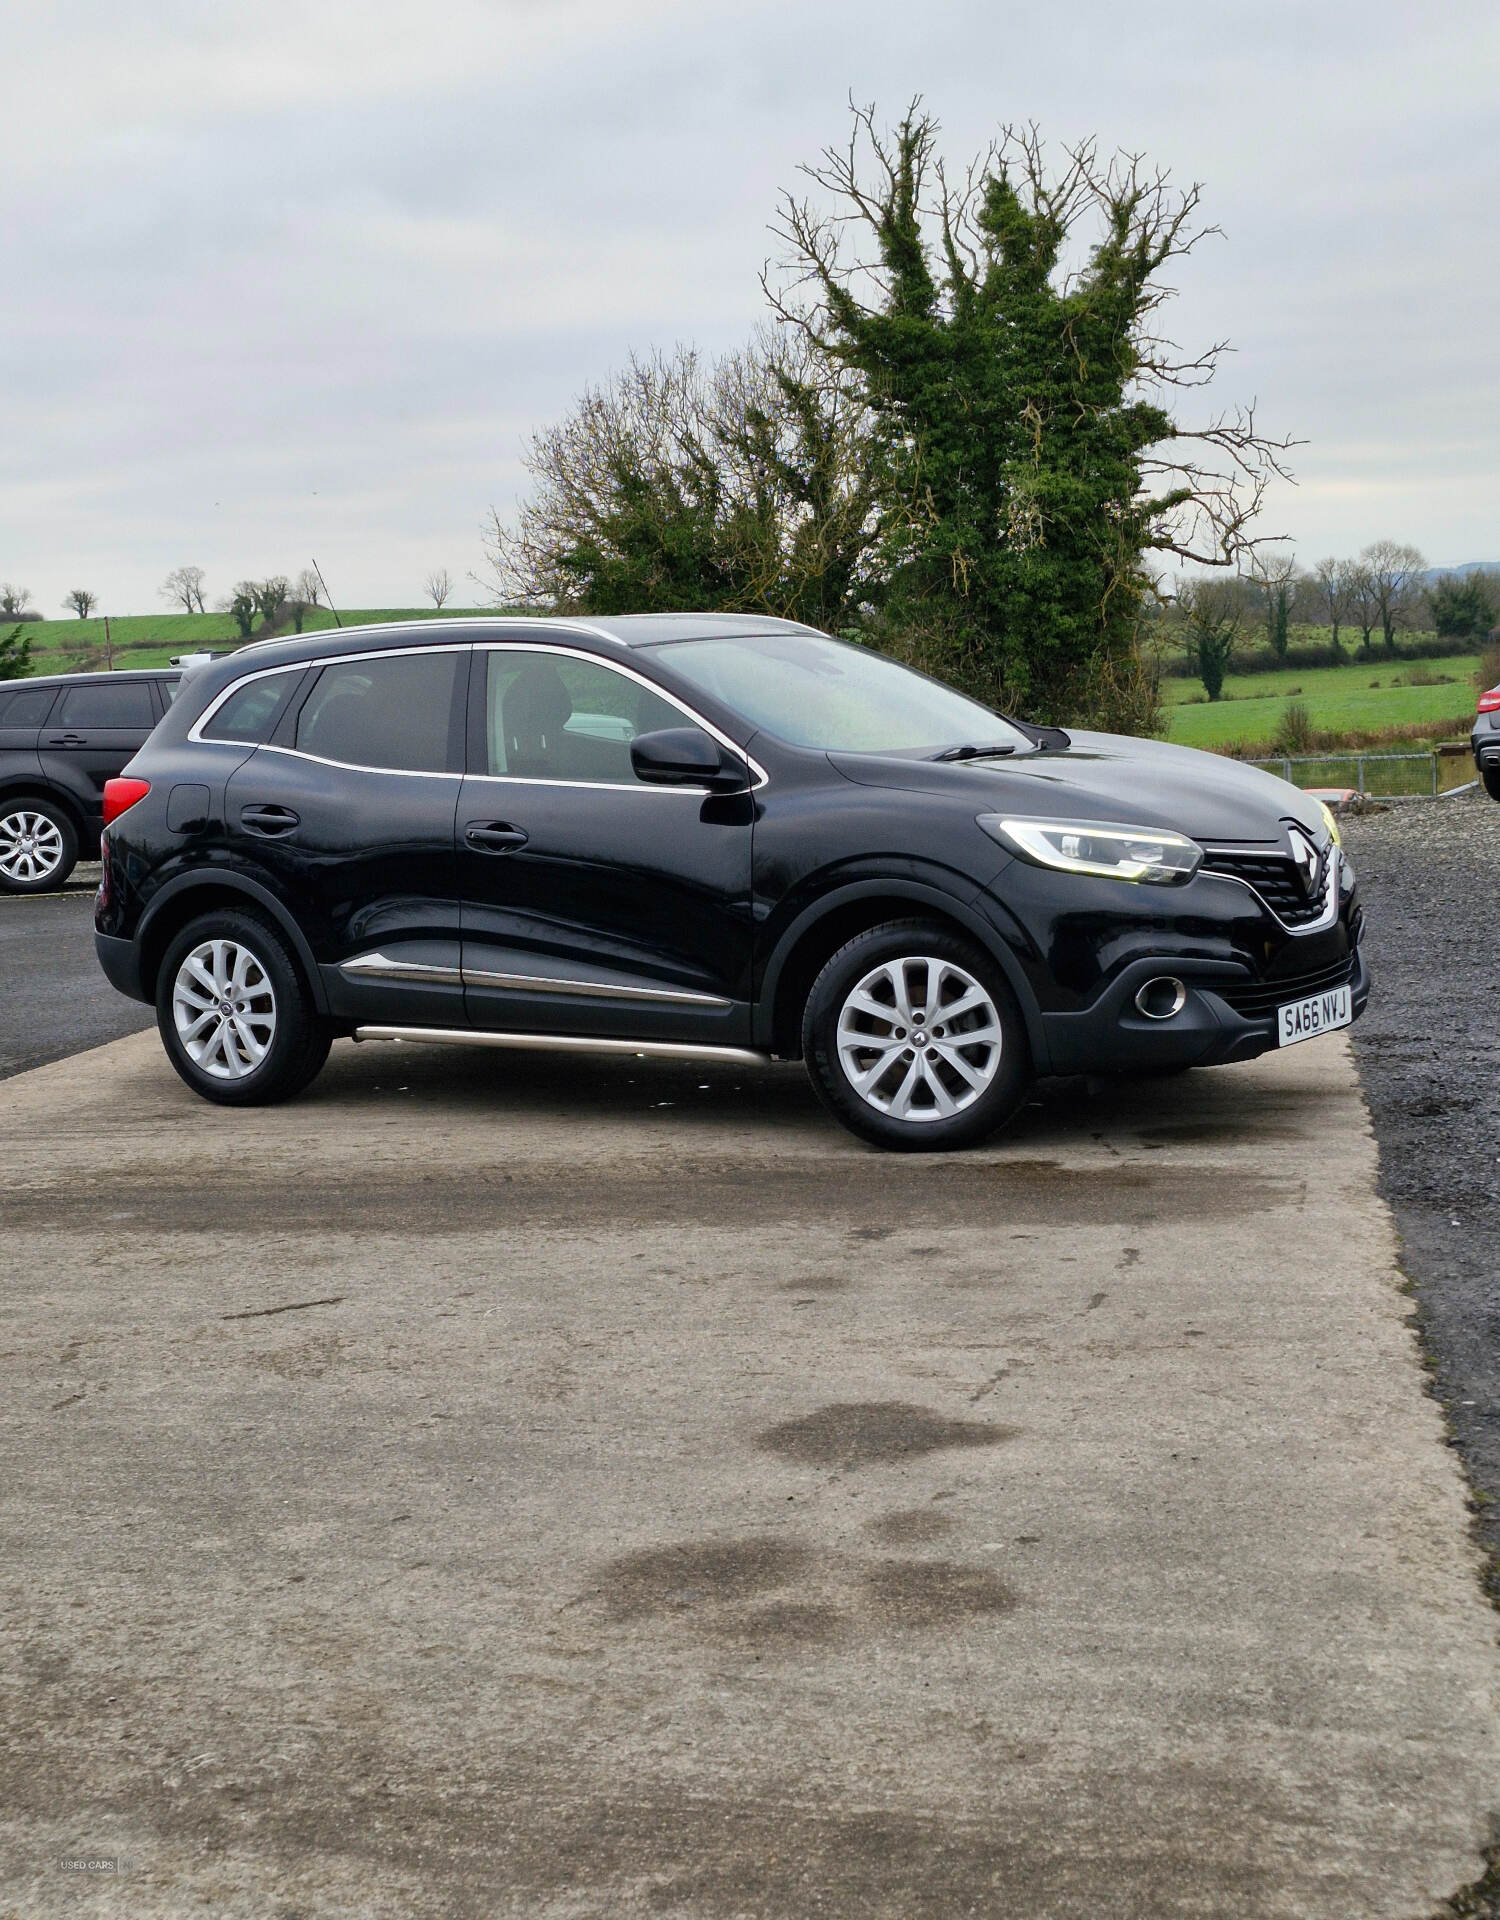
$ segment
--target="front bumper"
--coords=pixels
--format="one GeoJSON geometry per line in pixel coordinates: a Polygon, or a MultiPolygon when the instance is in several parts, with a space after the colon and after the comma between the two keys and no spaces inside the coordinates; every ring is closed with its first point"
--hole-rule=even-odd
{"type": "Polygon", "coordinates": [[[1118,975],[1096,1003],[1084,1011],[1042,1014],[1052,1074],[1107,1072],[1227,1064],[1251,1059],[1278,1046],[1277,1009],[1288,1002],[1347,983],[1352,989],[1352,1012],[1356,1019],[1365,1011],[1371,978],[1362,951],[1356,946],[1343,960],[1309,975],[1287,975],[1279,981],[1254,980],[1241,973],[1229,978],[1222,963],[1176,959],[1137,961],[1118,975]],[[1138,1011],[1134,998],[1147,981],[1163,976],[1179,978],[1187,992],[1181,1010],[1169,1019],[1150,1019],[1138,1011]]]}

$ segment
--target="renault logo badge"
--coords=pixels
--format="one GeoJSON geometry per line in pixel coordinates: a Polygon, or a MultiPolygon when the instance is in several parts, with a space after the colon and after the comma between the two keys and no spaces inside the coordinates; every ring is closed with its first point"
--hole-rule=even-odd
{"type": "Polygon", "coordinates": [[[1289,828],[1288,837],[1292,857],[1297,868],[1305,895],[1310,899],[1315,895],[1319,876],[1320,858],[1315,844],[1298,828],[1289,828]]]}

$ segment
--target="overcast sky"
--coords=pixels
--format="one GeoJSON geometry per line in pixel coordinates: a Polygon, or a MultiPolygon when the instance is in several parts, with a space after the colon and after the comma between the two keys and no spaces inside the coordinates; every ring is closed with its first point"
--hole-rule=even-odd
{"type": "Polygon", "coordinates": [[[479,569],[484,511],[515,500],[524,438],[635,349],[686,341],[712,352],[738,343],[762,313],[757,278],[778,193],[845,128],[849,93],[892,116],[919,90],[943,123],[945,152],[967,158],[1004,120],[1035,119],[1058,142],[1093,134],[1206,184],[1205,215],[1225,230],[1180,267],[1170,329],[1184,345],[1228,335],[1238,348],[1213,392],[1224,403],[1258,397],[1263,424],[1307,439],[1267,515],[1306,561],[1387,535],[1418,542],[1435,564],[1499,558],[1500,9],[1487,3],[1287,0],[1143,10],[1091,0],[1044,8],[1001,0],[690,0],[135,0],[0,0],[6,104],[0,195],[0,577],[28,585],[49,614],[73,585],[95,589],[108,612],[150,611],[169,567],[202,564],[215,595],[241,575],[298,571],[315,553],[337,601],[367,607],[414,604],[429,568],[479,569]]]}

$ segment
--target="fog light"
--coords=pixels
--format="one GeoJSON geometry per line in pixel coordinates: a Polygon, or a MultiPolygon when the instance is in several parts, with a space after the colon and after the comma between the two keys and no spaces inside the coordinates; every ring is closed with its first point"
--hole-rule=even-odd
{"type": "Polygon", "coordinates": [[[1135,995],[1135,1004],[1140,1013],[1148,1019],[1163,1021],[1173,1017],[1182,1010],[1186,999],[1186,990],[1182,981],[1174,977],[1159,977],[1146,982],[1135,995]]]}

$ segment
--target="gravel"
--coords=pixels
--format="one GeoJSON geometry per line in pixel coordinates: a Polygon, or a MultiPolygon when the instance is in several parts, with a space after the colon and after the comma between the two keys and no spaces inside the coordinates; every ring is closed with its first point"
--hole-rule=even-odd
{"type": "Polygon", "coordinates": [[[1366,937],[1374,984],[1369,1010],[1353,1031],[1354,1047],[1379,1142],[1382,1190],[1394,1212],[1439,1396],[1480,1499],[1479,1531],[1500,1562],[1500,1302],[1494,1282],[1500,1239],[1500,1041],[1497,1037],[1494,913],[1500,886],[1500,808],[1480,790],[1343,822],[1344,842],[1355,862],[1369,926],[1366,937]]]}

